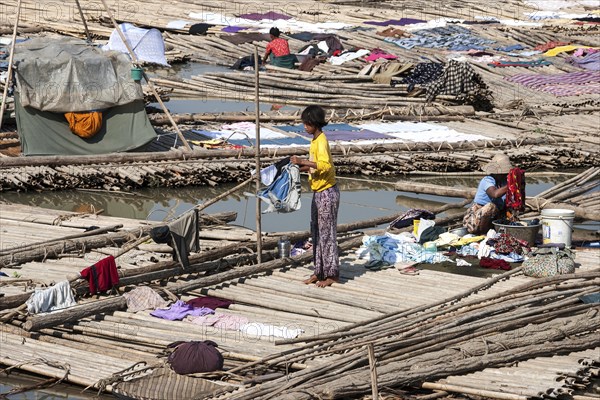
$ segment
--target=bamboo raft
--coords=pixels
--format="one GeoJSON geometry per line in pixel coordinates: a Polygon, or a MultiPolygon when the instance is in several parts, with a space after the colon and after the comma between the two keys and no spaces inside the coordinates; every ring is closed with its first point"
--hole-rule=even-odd
{"type": "MultiPolygon", "coordinates": [[[[82,297],[78,306],[63,312],[37,316],[19,315],[18,308],[28,297],[30,288],[69,278],[92,261],[118,250],[114,228],[139,233],[124,238],[124,249],[148,227],[143,222],[88,213],[73,213],[0,205],[2,226],[11,226],[10,236],[1,236],[3,271],[15,271],[15,277],[1,278],[0,317],[4,341],[1,363],[84,386],[94,385],[110,392],[120,373],[138,362],[157,367],[157,355],[171,341],[209,339],[217,342],[225,357],[229,388],[219,398],[248,399],[276,396],[284,398],[305,398],[308,389],[320,397],[335,398],[369,394],[373,384],[381,391],[414,388],[480,395],[495,398],[523,399],[549,392],[570,397],[575,389],[587,386],[598,367],[598,306],[578,304],[577,296],[595,291],[600,281],[597,250],[577,250],[578,269],[575,275],[537,280],[520,275],[518,269],[493,277],[472,277],[425,268],[416,276],[400,275],[394,268],[370,272],[351,250],[362,243],[360,231],[393,220],[395,215],[338,226],[339,242],[342,253],[341,281],[325,291],[300,283],[309,274],[310,253],[294,259],[273,259],[270,250],[277,244],[277,238],[264,237],[263,264],[255,264],[253,234],[219,225],[202,230],[203,251],[190,257],[192,266],[184,270],[165,259],[151,246],[128,252],[119,261],[121,279],[118,291],[122,292],[138,285],[149,285],[164,296],[176,295],[185,300],[206,294],[235,301],[226,312],[241,315],[253,321],[305,330],[301,338],[281,341],[270,337],[250,338],[238,332],[191,325],[185,322],[157,320],[146,312],[132,313],[124,311],[124,299],[119,296],[82,297]],[[109,232],[73,239],[92,224],[109,232]],[[511,376],[536,374],[539,378],[525,387],[511,376]],[[85,240],[85,250],[68,250],[62,241],[85,240]],[[491,386],[484,383],[493,377],[509,383],[491,386]],[[78,360],[63,361],[76,350],[78,360]],[[110,243],[98,241],[101,236],[110,236],[110,243]],[[445,368],[425,367],[428,361],[445,368]],[[59,252],[51,251],[52,246],[63,249],[59,252]],[[550,329],[559,323],[561,330],[550,329]],[[347,386],[347,378],[356,384],[347,386]]],[[[541,194],[550,199],[565,198],[565,194],[575,195],[599,173],[595,167],[541,194]]],[[[463,206],[468,200],[436,209],[444,217],[438,222],[446,224],[463,217],[451,209],[463,206]]],[[[307,237],[309,232],[287,232],[292,241],[307,237]]],[[[84,296],[87,286],[76,286],[77,293],[84,296]]]]}
{"type": "MultiPolygon", "coordinates": [[[[528,171],[600,166],[600,134],[592,130],[596,120],[596,114],[579,116],[579,127],[570,129],[575,135],[564,133],[562,128],[572,117],[568,115],[549,117],[547,122],[530,117],[518,122],[509,122],[510,116],[506,115],[442,123],[441,126],[469,134],[484,134],[489,140],[454,142],[379,142],[356,144],[332,144],[332,152],[338,173],[342,175],[352,174],[394,176],[420,171],[439,172],[460,172],[477,171],[491,159],[495,152],[502,150],[510,156],[514,164],[528,171]]],[[[224,183],[242,182],[253,168],[254,147],[241,149],[229,150],[195,148],[192,152],[175,151],[130,153],[83,156],[54,156],[8,157],[0,158],[0,191],[59,190],[75,188],[128,191],[143,187],[217,186],[224,183]]],[[[307,155],[307,146],[261,148],[261,158],[265,164],[290,155],[307,155]]],[[[215,125],[204,125],[204,129],[219,128],[215,125]]]]}
{"type": "MultiPolygon", "coordinates": [[[[202,251],[191,255],[191,266],[185,270],[168,257],[169,247],[142,242],[152,225],[144,221],[102,216],[100,208],[69,212],[0,204],[0,269],[11,276],[0,278],[0,364],[78,385],[117,394],[123,373],[139,362],[158,372],[164,347],[177,340],[216,340],[225,358],[225,372],[196,378],[199,386],[222,385],[212,398],[225,399],[382,398],[395,397],[430,399],[457,394],[511,400],[550,398],[585,400],[598,397],[591,384],[598,379],[600,318],[598,304],[580,304],[578,297],[598,290],[600,250],[577,250],[577,273],[538,281],[524,276],[518,269],[503,274],[474,277],[425,268],[416,276],[401,275],[394,269],[371,271],[352,252],[371,229],[394,220],[397,214],[338,226],[338,242],[342,253],[341,281],[324,291],[300,283],[310,273],[311,254],[285,259],[275,259],[276,234],[263,236],[262,262],[258,264],[254,231],[228,225],[235,213],[203,216],[202,251]],[[122,293],[143,284],[168,299],[213,295],[236,302],[224,312],[244,316],[252,321],[305,330],[298,339],[249,338],[239,332],[155,319],[147,312],[127,313],[122,293]],[[79,305],[63,312],[32,316],[23,313],[23,305],[33,290],[66,279],[73,283],[79,305]],[[78,271],[108,254],[118,256],[120,283],[112,295],[90,296],[87,284],[76,278],[78,271]]],[[[529,171],[589,168],[526,201],[530,217],[545,207],[573,208],[578,219],[600,221],[598,99],[594,94],[559,98],[506,82],[505,77],[524,72],[562,73],[576,70],[558,56],[551,66],[540,68],[494,68],[478,63],[471,64],[493,91],[495,112],[477,110],[452,96],[440,96],[429,105],[422,95],[408,96],[406,85],[389,86],[374,83],[373,76],[386,65],[369,66],[361,59],[340,65],[320,64],[310,73],[272,68],[260,75],[259,101],[295,106],[318,103],[327,106],[331,122],[374,120],[439,122],[460,132],[483,134],[490,139],[476,142],[419,142],[336,145],[331,148],[339,175],[362,174],[367,177],[474,174],[498,152],[507,152],[514,164],[529,171]]],[[[174,151],[93,156],[19,157],[17,128],[3,126],[0,135],[0,192],[78,189],[127,192],[144,187],[209,186],[219,195],[221,184],[245,182],[253,166],[254,149],[174,151]]],[[[183,29],[170,29],[166,25],[193,10],[236,17],[244,11],[255,12],[256,3],[245,0],[214,5],[196,0],[170,3],[133,0],[124,9],[117,2],[108,2],[119,21],[162,29],[169,62],[188,60],[226,66],[257,49],[264,52],[266,40],[234,46],[217,26],[205,36],[192,36],[183,29]]],[[[442,16],[473,19],[474,13],[512,19],[518,12],[535,11],[534,7],[512,0],[497,7],[470,0],[445,2],[443,11],[432,2],[329,0],[325,3],[300,0],[293,11],[275,4],[273,10],[318,22],[330,20],[359,25],[365,20],[409,17],[432,19],[442,16]]],[[[234,72],[214,72],[182,79],[160,76],[152,79],[163,98],[255,100],[254,75],[234,72]]],[[[473,26],[472,31],[501,45],[520,43],[531,47],[554,39],[595,46],[600,26],[561,26],[549,21],[541,27],[473,26]]],[[[77,11],[59,12],[39,24],[40,3],[24,0],[19,33],[38,35],[53,33],[82,37],[81,19],[77,11]]],[[[399,56],[401,62],[446,61],[449,51],[423,48],[404,50],[371,31],[357,30],[338,34],[345,47],[379,48],[399,56]]],[[[432,202],[442,224],[455,225],[473,194],[467,190],[402,181],[395,186],[401,192],[442,194],[464,198],[464,202],[445,205],[432,202]]],[[[255,121],[250,113],[174,114],[174,120],[190,129],[215,129],[218,122],[255,121]]],[[[95,41],[106,40],[112,29],[106,10],[84,3],[83,13],[95,41]]],[[[307,148],[260,149],[263,162],[269,163],[287,155],[306,155],[307,148]]],[[[298,111],[261,113],[261,122],[298,122],[298,111]]],[[[166,134],[173,134],[163,113],[150,118],[166,134]]],[[[308,238],[308,232],[286,232],[292,241],[308,238]]],[[[295,51],[306,43],[290,38],[290,47],[295,51]]],[[[0,0],[0,7],[9,10],[13,2],[0,0]]],[[[10,29],[0,21],[0,32],[11,33],[10,29]]]]}

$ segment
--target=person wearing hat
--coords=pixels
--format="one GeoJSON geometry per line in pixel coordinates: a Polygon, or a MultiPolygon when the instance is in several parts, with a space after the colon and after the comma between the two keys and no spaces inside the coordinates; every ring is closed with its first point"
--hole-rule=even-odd
{"type": "Polygon", "coordinates": [[[272,65],[290,69],[294,69],[297,61],[297,57],[290,53],[289,45],[287,40],[280,37],[281,31],[276,27],[272,27],[269,32],[271,40],[266,47],[265,53],[263,59],[263,64],[267,64],[268,59],[272,65]]]}
{"type": "Polygon", "coordinates": [[[508,156],[504,154],[497,154],[493,158],[484,168],[484,172],[488,174],[480,182],[472,204],[463,218],[463,224],[469,233],[476,234],[486,234],[488,230],[492,228],[492,221],[498,218],[505,207],[505,198],[508,190],[507,179],[508,174],[513,167],[508,156]]]}

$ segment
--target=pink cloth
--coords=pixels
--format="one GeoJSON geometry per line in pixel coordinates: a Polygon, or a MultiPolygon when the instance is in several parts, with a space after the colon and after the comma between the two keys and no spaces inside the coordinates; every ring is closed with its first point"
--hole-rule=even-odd
{"type": "Polygon", "coordinates": [[[373,49],[370,53],[365,59],[370,62],[376,60],[380,58],[389,59],[397,59],[398,57],[392,54],[386,52],[380,49],[373,49]]]}
{"type": "Polygon", "coordinates": [[[205,326],[213,326],[220,329],[237,330],[243,325],[247,324],[250,321],[245,317],[237,315],[221,313],[218,312],[214,314],[196,317],[190,317],[186,318],[186,321],[192,323],[205,326]]]}

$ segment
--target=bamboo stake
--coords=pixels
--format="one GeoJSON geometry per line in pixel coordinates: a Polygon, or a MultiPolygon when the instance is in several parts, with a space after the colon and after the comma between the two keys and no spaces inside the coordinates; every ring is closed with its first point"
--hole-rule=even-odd
{"type": "Polygon", "coordinates": [[[81,19],[83,24],[87,39],[87,42],[91,44],[92,42],[91,36],[89,31],[88,26],[81,7],[79,0],[75,0],[81,19]]]}
{"type": "MultiPolygon", "coordinates": [[[[183,134],[173,119],[169,111],[162,101],[153,84],[148,77],[142,68],[142,73],[150,89],[163,110],[170,120],[178,136],[181,140],[187,150],[190,151],[192,150],[189,144],[183,135],[183,134]]],[[[115,29],[119,35],[121,39],[125,45],[132,59],[134,65],[139,66],[139,61],[131,46],[129,42],[121,30],[119,26],[116,22],[106,2],[106,0],[102,0],[102,3],[108,15],[112,22],[115,29]]]]}
{"type": "Polygon", "coordinates": [[[13,65],[14,53],[16,38],[21,9],[21,0],[18,0],[17,6],[17,10],[12,37],[10,49],[10,54],[8,62],[8,68],[6,82],[4,86],[2,101],[0,108],[0,129],[2,126],[3,119],[8,93],[8,89],[10,85],[12,77],[13,65]]]}
{"type": "MultiPolygon", "coordinates": [[[[261,181],[260,170],[261,166],[260,155],[260,109],[259,86],[260,85],[259,78],[259,63],[257,46],[254,44],[254,57],[255,65],[254,63],[255,73],[255,129],[256,141],[255,148],[256,146],[255,159],[256,181],[256,193],[260,191],[261,181]]],[[[257,254],[257,261],[259,265],[262,263],[262,240],[261,217],[261,202],[259,198],[256,198],[256,232],[257,254]]]]}
{"type": "Polygon", "coordinates": [[[376,361],[373,343],[368,343],[367,348],[371,378],[372,396],[372,400],[379,400],[378,389],[377,376],[376,361]]]}

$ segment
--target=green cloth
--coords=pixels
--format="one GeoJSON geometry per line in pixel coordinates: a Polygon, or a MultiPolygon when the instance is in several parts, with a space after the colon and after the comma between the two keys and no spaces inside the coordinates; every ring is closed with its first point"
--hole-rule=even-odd
{"type": "Polygon", "coordinates": [[[88,139],[84,139],[71,132],[67,121],[62,113],[45,112],[29,107],[20,106],[19,95],[15,95],[15,109],[17,128],[20,138],[23,155],[81,155],[102,154],[132,150],[148,143],[157,137],[156,133],[151,125],[146,113],[143,101],[135,101],[131,103],[111,108],[103,111],[103,126],[97,134],[88,139]]]}
{"type": "Polygon", "coordinates": [[[298,62],[296,55],[292,54],[284,55],[286,56],[277,57],[272,54],[270,56],[270,63],[274,66],[280,67],[283,68],[294,69],[296,68],[295,63],[298,62]]]}

